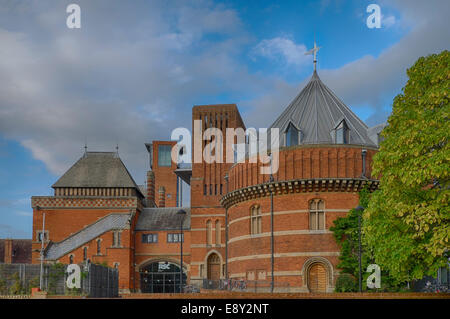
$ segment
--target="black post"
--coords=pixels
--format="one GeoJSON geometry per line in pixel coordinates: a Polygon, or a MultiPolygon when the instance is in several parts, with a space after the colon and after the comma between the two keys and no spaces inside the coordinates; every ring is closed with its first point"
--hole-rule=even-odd
{"type": "Polygon", "coordinates": [[[274,224],[273,219],[274,221],[273,212],[273,192],[271,189],[270,194],[271,202],[271,293],[275,292],[274,291],[274,224]]]}
{"type": "Polygon", "coordinates": [[[182,287],[183,269],[183,231],[182,227],[183,223],[183,217],[182,220],[180,224],[180,231],[181,235],[180,242],[180,266],[181,264],[180,271],[180,293],[182,293],[182,287]]]}
{"type": "MultiPolygon", "coordinates": [[[[271,293],[275,292],[274,291],[274,226],[273,197],[273,185],[270,185],[270,190],[271,210],[271,293]]],[[[270,178],[270,183],[273,183],[274,180],[272,172],[272,154],[270,154],[270,167],[271,171],[270,178]]]]}
{"type": "Polygon", "coordinates": [[[362,255],[361,244],[361,215],[364,209],[362,206],[358,206],[356,209],[356,210],[358,214],[358,243],[359,247],[358,252],[359,272],[359,291],[361,294],[362,290],[362,268],[361,259],[362,255]]]}
{"type": "MultiPolygon", "coordinates": [[[[227,290],[228,288],[228,281],[229,277],[228,272],[228,208],[225,208],[225,253],[225,277],[227,285],[227,290]]],[[[226,187],[226,194],[228,194],[228,174],[225,175],[226,187]]]]}
{"type": "Polygon", "coordinates": [[[183,222],[186,215],[186,213],[184,210],[180,210],[176,213],[180,215],[181,215],[180,228],[180,293],[182,293],[183,273],[183,222]]]}

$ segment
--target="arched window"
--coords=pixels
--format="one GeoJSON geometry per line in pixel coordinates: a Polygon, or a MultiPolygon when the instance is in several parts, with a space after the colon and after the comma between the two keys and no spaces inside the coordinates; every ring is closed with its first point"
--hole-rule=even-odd
{"type": "Polygon", "coordinates": [[[101,253],[101,241],[99,238],[97,241],[97,255],[100,255],[101,253]]]}
{"type": "Polygon", "coordinates": [[[290,146],[298,145],[299,143],[299,137],[300,133],[298,129],[291,123],[290,122],[285,133],[286,135],[286,145],[287,147],[290,146]]]}
{"type": "Polygon", "coordinates": [[[310,210],[309,214],[310,216],[310,230],[321,230],[325,229],[325,220],[324,205],[324,201],[319,199],[312,199],[310,203],[310,210]]]}
{"type": "Polygon", "coordinates": [[[336,143],[339,144],[348,144],[349,140],[349,130],[345,120],[342,120],[338,126],[336,128],[336,143]]]}
{"type": "Polygon", "coordinates": [[[251,217],[250,215],[251,223],[250,227],[251,233],[252,234],[260,234],[262,231],[262,224],[261,209],[259,205],[254,205],[256,206],[252,206],[251,211],[251,217]]]}
{"type": "Polygon", "coordinates": [[[83,260],[86,261],[87,259],[87,247],[84,247],[83,250],[83,260]]]}
{"type": "Polygon", "coordinates": [[[208,220],[206,224],[207,240],[207,245],[211,245],[212,243],[212,224],[211,220],[208,220]]]}
{"type": "Polygon", "coordinates": [[[75,256],[71,255],[69,257],[69,264],[73,264],[73,257],[75,256]]]}
{"type": "Polygon", "coordinates": [[[216,219],[215,226],[216,245],[220,245],[221,243],[221,231],[220,227],[221,228],[220,222],[221,221],[217,220],[216,219]]]}

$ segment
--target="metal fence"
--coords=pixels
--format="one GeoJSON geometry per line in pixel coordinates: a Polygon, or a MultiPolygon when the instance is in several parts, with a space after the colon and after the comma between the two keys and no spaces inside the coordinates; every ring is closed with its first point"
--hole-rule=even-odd
{"type": "MultiPolygon", "coordinates": [[[[80,264],[81,272],[81,289],[70,289],[66,287],[67,274],[66,270],[68,265],[58,264],[50,265],[46,264],[43,268],[43,289],[50,294],[57,295],[80,295],[97,298],[106,297],[118,297],[118,270],[100,265],[92,264],[80,264]]],[[[31,293],[31,288],[40,286],[40,265],[36,264],[0,264],[0,295],[26,295],[31,293]]]]}
{"type": "MultiPolygon", "coordinates": [[[[271,292],[271,281],[253,280],[231,280],[233,279],[212,280],[204,279],[202,287],[203,289],[224,290],[234,291],[253,292],[271,292]]],[[[289,289],[289,283],[285,282],[274,282],[274,291],[283,291],[287,292],[289,289]]]]}

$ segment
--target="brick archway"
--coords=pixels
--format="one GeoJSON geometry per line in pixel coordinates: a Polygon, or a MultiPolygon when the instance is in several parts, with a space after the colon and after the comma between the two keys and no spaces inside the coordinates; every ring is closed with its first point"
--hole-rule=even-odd
{"type": "Polygon", "coordinates": [[[302,271],[303,277],[303,286],[307,288],[309,292],[333,292],[333,266],[329,260],[323,257],[314,257],[310,258],[304,263],[302,271]],[[314,280],[316,282],[314,285],[314,280]]]}
{"type": "Polygon", "coordinates": [[[219,255],[215,253],[212,253],[208,256],[207,261],[207,279],[210,280],[216,281],[220,280],[221,274],[221,260],[219,255]]]}

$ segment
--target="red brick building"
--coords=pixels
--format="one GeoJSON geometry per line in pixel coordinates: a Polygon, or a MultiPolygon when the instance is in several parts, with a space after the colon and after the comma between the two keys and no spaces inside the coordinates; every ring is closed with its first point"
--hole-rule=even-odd
{"type": "Polygon", "coordinates": [[[175,141],[154,141],[146,145],[149,155],[150,166],[145,187],[137,185],[116,153],[86,152],[53,186],[54,196],[32,196],[33,216],[32,262],[38,264],[41,240],[45,239],[45,262],[78,263],[82,261],[107,264],[118,268],[121,292],[178,292],[180,281],[180,246],[183,242],[183,282],[198,286],[224,279],[244,280],[249,283],[260,282],[262,291],[275,291],[324,292],[333,290],[336,277],[339,249],[329,229],[337,217],[343,216],[358,204],[358,191],[365,185],[375,190],[379,182],[371,176],[371,161],[378,147],[378,134],[383,126],[369,128],[321,82],[315,70],[311,80],[270,127],[279,129],[279,167],[270,174],[261,174],[262,163],[252,161],[252,153],[228,163],[225,145],[247,143],[247,139],[225,134],[226,128],[247,129],[235,104],[193,106],[192,115],[192,164],[187,166],[174,162],[170,154],[180,155],[175,141]],[[215,151],[216,161],[195,161],[196,151],[204,152],[216,140],[208,136],[209,128],[216,128],[223,132],[223,154],[215,151]],[[190,184],[190,207],[182,207],[182,182],[190,184]],[[206,137],[198,141],[195,137],[197,132],[206,137]],[[179,215],[181,209],[186,215],[179,215]],[[42,226],[45,213],[44,231],[42,226]]]}

